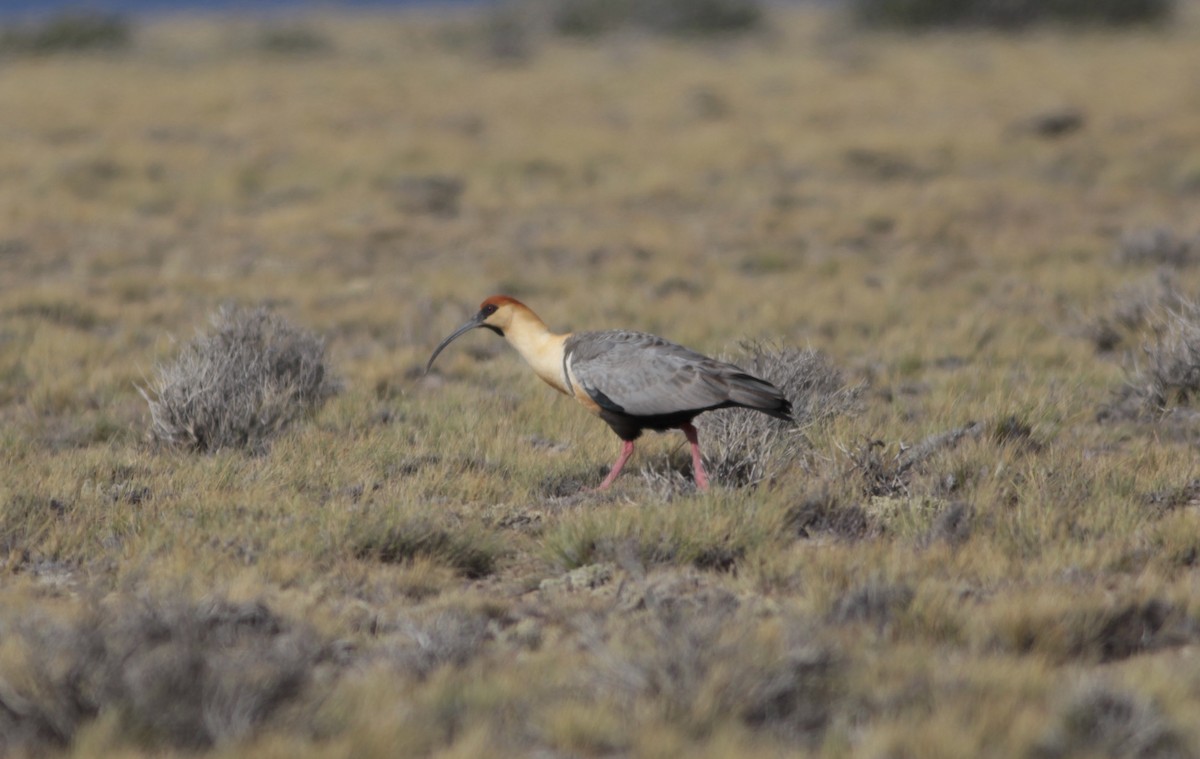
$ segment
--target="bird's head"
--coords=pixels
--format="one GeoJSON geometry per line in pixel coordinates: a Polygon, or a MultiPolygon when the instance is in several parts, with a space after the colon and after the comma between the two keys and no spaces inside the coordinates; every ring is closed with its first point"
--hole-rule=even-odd
{"type": "Polygon", "coordinates": [[[486,328],[501,336],[505,335],[505,330],[509,328],[516,313],[521,310],[529,310],[519,301],[506,295],[494,295],[483,301],[478,312],[468,321],[442,341],[433,352],[426,366],[426,373],[431,368],[435,360],[442,350],[458,337],[475,328],[486,328]]]}

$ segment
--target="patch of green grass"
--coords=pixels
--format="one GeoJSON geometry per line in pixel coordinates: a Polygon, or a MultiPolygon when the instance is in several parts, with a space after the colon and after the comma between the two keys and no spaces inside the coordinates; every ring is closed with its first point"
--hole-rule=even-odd
{"type": "Polygon", "coordinates": [[[759,549],[776,539],[784,518],[777,505],[769,502],[746,501],[732,496],[700,498],[684,498],[665,503],[650,503],[599,510],[585,510],[565,516],[542,537],[542,544],[547,555],[560,567],[571,569],[597,563],[631,561],[644,565],[692,566],[719,571],[731,571],[749,551],[759,549]]]}
{"type": "Polygon", "coordinates": [[[350,543],[355,557],[362,560],[401,564],[420,558],[427,558],[447,564],[467,578],[480,578],[493,574],[503,549],[495,535],[471,526],[444,521],[440,524],[433,518],[418,516],[401,517],[397,520],[385,514],[377,514],[374,519],[368,519],[365,524],[356,524],[351,527],[350,543]]]}

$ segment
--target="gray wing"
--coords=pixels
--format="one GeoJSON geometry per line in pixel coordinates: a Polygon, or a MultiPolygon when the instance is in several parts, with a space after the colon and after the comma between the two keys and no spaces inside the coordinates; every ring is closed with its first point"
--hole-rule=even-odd
{"type": "Polygon", "coordinates": [[[652,416],[706,409],[722,405],[777,406],[782,397],[774,387],[747,374],[736,366],[710,358],[654,335],[628,331],[579,332],[568,338],[565,347],[565,360],[582,389],[604,409],[633,416],[652,416]]]}

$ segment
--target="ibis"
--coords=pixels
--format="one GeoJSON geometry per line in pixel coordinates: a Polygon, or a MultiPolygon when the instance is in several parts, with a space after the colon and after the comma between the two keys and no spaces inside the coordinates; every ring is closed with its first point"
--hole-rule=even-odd
{"type": "Polygon", "coordinates": [[[708,478],[703,465],[694,418],[705,411],[734,407],[753,409],[779,419],[790,420],[791,405],[778,388],[732,364],[713,359],[655,335],[627,330],[585,331],[557,335],[530,308],[512,297],[497,295],[484,299],[477,314],[437,345],[426,366],[427,373],[440,353],[454,340],[477,327],[487,329],[505,338],[542,380],[561,393],[571,397],[610,426],[623,442],[621,453],[597,491],[610,487],[634,451],[634,443],[644,430],[681,429],[690,445],[695,483],[699,491],[708,489],[708,478]]]}

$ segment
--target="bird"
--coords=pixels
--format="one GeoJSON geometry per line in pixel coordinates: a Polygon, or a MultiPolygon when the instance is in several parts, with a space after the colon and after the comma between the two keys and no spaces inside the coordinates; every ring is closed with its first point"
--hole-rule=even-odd
{"type": "Polygon", "coordinates": [[[596,491],[608,490],[634,452],[634,443],[645,430],[681,429],[690,445],[694,480],[699,492],[709,487],[693,419],[705,411],[734,407],[752,409],[782,420],[791,420],[791,403],[777,387],[732,364],[712,358],[655,335],[629,330],[582,331],[556,334],[527,306],[511,296],[495,295],[483,300],[477,313],[437,345],[424,370],[428,374],[439,354],[452,342],[469,331],[482,327],[506,339],[538,376],[557,391],[568,396],[608,424],[622,441],[622,452],[596,491]]]}

